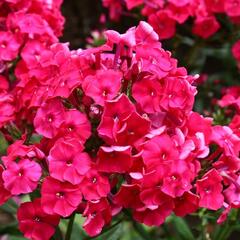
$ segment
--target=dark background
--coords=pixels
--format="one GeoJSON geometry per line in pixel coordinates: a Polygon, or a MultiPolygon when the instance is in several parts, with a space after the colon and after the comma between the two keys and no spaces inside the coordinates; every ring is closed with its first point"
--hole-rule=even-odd
{"type": "Polygon", "coordinates": [[[98,20],[102,9],[101,6],[101,0],[65,0],[62,6],[62,13],[65,18],[65,23],[63,37],[61,38],[61,42],[70,42],[71,49],[76,49],[80,47],[84,47],[85,43],[85,39],[90,35],[90,30],[98,28],[98,20]]]}

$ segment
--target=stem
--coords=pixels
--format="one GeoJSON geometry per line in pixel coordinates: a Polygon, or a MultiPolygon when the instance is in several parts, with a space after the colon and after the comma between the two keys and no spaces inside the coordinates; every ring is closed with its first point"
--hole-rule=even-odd
{"type": "Polygon", "coordinates": [[[69,221],[66,234],[65,239],[66,240],[70,240],[71,238],[71,237],[73,226],[74,221],[75,217],[75,213],[73,213],[69,221]]]}
{"type": "Polygon", "coordinates": [[[134,228],[136,231],[143,239],[148,240],[152,240],[152,239],[149,235],[147,231],[142,227],[142,225],[134,221],[132,223],[134,228]]]}
{"type": "Polygon", "coordinates": [[[215,239],[218,240],[223,240],[228,239],[228,238],[232,232],[233,230],[232,226],[226,225],[228,226],[223,227],[223,228],[220,232],[215,239]]]}

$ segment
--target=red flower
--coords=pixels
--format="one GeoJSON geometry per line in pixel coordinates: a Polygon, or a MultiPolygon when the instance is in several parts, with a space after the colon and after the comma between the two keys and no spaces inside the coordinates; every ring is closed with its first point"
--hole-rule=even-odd
{"type": "Polygon", "coordinates": [[[214,34],[219,30],[220,26],[215,17],[214,16],[211,16],[207,17],[200,17],[195,20],[193,28],[193,33],[205,39],[210,37],[214,34]]]}
{"type": "Polygon", "coordinates": [[[240,16],[240,0],[225,0],[224,5],[225,10],[228,15],[232,17],[235,17],[240,16]]]}
{"type": "Polygon", "coordinates": [[[35,129],[37,132],[45,137],[49,138],[53,138],[57,133],[58,128],[60,127],[64,120],[64,109],[61,103],[58,99],[53,99],[38,109],[34,122],[35,129]]]}
{"type": "Polygon", "coordinates": [[[212,210],[216,210],[222,207],[224,199],[224,198],[222,194],[222,190],[223,188],[221,183],[222,179],[222,178],[219,174],[214,168],[207,173],[203,176],[203,178],[197,181],[196,185],[197,189],[197,193],[201,194],[200,195],[200,197],[199,206],[202,207],[207,208],[212,210]]]}
{"type": "Polygon", "coordinates": [[[131,167],[133,163],[133,160],[131,156],[131,147],[129,146],[123,147],[119,146],[105,147],[102,146],[99,151],[98,153],[98,157],[97,166],[98,171],[113,173],[113,172],[120,173],[124,173],[128,171],[131,167]]]}
{"type": "Polygon", "coordinates": [[[160,101],[162,94],[163,89],[159,82],[155,79],[147,76],[146,77],[139,81],[133,84],[132,95],[141,106],[144,112],[151,113],[159,112],[161,109],[160,105],[160,101]]]}
{"type": "Polygon", "coordinates": [[[174,208],[174,212],[177,216],[182,217],[183,217],[188,214],[195,212],[198,208],[199,202],[199,197],[191,192],[186,192],[180,197],[175,199],[174,202],[175,206],[174,208]]]}
{"type": "Polygon", "coordinates": [[[15,107],[13,104],[14,99],[13,96],[5,92],[0,90],[0,113],[1,111],[0,118],[0,128],[2,127],[8,122],[14,119],[15,107]]]}
{"type": "Polygon", "coordinates": [[[82,145],[78,143],[77,139],[68,139],[60,138],[55,144],[51,150],[48,158],[50,175],[54,178],[61,181],[67,181],[73,184],[79,184],[83,178],[83,176],[87,173],[90,168],[91,162],[90,158],[87,153],[82,153],[82,145]]]}
{"type": "Polygon", "coordinates": [[[119,72],[111,70],[107,70],[103,71],[104,70],[100,70],[96,72],[96,75],[87,76],[84,80],[82,86],[83,89],[86,95],[94,99],[95,103],[99,104],[99,105],[103,106],[105,101],[107,100],[111,100],[116,96],[119,91],[121,86],[122,74],[119,72]]]}
{"type": "Polygon", "coordinates": [[[10,162],[7,166],[7,169],[3,171],[2,175],[4,182],[4,184],[5,188],[9,190],[13,195],[17,195],[25,193],[29,193],[36,189],[38,184],[38,182],[42,174],[42,170],[39,164],[35,162],[28,159],[23,159],[18,162],[18,163],[14,162],[10,162]]]}
{"type": "Polygon", "coordinates": [[[10,61],[15,59],[17,57],[19,49],[21,44],[17,37],[13,34],[10,32],[0,32],[0,60],[6,61],[10,61]]]}
{"type": "Polygon", "coordinates": [[[46,177],[42,185],[41,193],[42,199],[41,197],[41,202],[43,210],[48,214],[55,215],[59,215],[63,217],[67,217],[69,216],[75,211],[82,200],[82,194],[80,190],[79,186],[73,185],[67,182],[61,182],[50,177],[46,177]]]}
{"type": "Polygon", "coordinates": [[[87,217],[83,225],[84,230],[88,233],[88,235],[92,237],[97,235],[101,233],[103,227],[107,224],[109,224],[112,218],[111,210],[110,206],[108,202],[105,198],[102,198],[102,199],[95,201],[88,202],[85,210],[83,214],[83,216],[87,217]]]}
{"type": "Polygon", "coordinates": [[[143,159],[145,164],[150,167],[153,166],[157,166],[160,164],[164,163],[165,161],[168,162],[169,160],[173,160],[177,159],[179,154],[173,141],[167,134],[162,134],[162,135],[154,137],[144,144],[143,149],[144,150],[142,154],[143,159]]]}
{"type": "Polygon", "coordinates": [[[56,226],[59,224],[59,217],[57,216],[47,214],[42,210],[41,203],[40,199],[36,199],[32,202],[27,202],[22,204],[19,208],[17,213],[17,217],[19,222],[19,227],[20,231],[24,234],[25,237],[34,240],[49,240],[53,235],[55,231],[56,226]]]}
{"type": "Polygon", "coordinates": [[[127,118],[131,113],[135,111],[135,108],[126,95],[122,94],[117,98],[115,99],[110,101],[106,101],[101,121],[98,127],[98,132],[99,136],[103,138],[106,142],[111,143],[115,142],[114,141],[114,131],[116,128],[118,124],[118,122],[123,120],[127,118]]]}
{"type": "Polygon", "coordinates": [[[168,12],[163,10],[159,10],[159,11],[155,13],[150,15],[148,20],[149,22],[157,33],[158,33],[160,39],[168,39],[174,36],[174,35],[176,31],[176,21],[172,18],[169,16],[168,12]]]}
{"type": "Polygon", "coordinates": [[[238,40],[232,47],[232,53],[234,57],[237,61],[240,61],[240,40],[238,40]]]}
{"type": "Polygon", "coordinates": [[[115,203],[120,206],[122,206],[125,208],[134,208],[134,209],[143,207],[145,205],[141,202],[140,198],[140,194],[141,190],[139,185],[135,184],[133,185],[129,185],[123,184],[120,189],[116,195],[114,195],[114,203],[115,203]]]}
{"type": "Polygon", "coordinates": [[[70,111],[65,112],[65,119],[62,125],[61,126],[60,132],[62,132],[62,134],[80,138],[80,139],[82,142],[83,143],[88,139],[91,134],[91,127],[89,122],[86,116],[82,113],[75,109],[68,110],[70,111]]]}
{"type": "Polygon", "coordinates": [[[11,194],[4,186],[4,182],[2,176],[2,174],[4,170],[3,166],[0,165],[0,206],[6,202],[11,196],[11,194]]]}
{"type": "Polygon", "coordinates": [[[142,201],[145,205],[145,208],[141,208],[134,211],[133,215],[136,220],[149,226],[158,226],[162,224],[165,221],[166,217],[170,215],[174,207],[173,200],[169,197],[156,188],[152,188],[154,189],[148,189],[143,191],[140,196],[142,201]]]}
{"type": "Polygon", "coordinates": [[[115,139],[117,145],[130,145],[135,143],[142,138],[149,132],[150,128],[150,122],[148,119],[141,116],[136,112],[133,112],[130,116],[123,121],[118,124],[117,128],[113,130],[113,132],[115,139]],[[138,124],[135,123],[137,122],[138,124]]]}
{"type": "Polygon", "coordinates": [[[93,200],[98,200],[103,197],[106,197],[107,195],[110,191],[110,184],[108,178],[101,174],[96,171],[97,170],[91,169],[85,175],[85,176],[80,184],[80,187],[82,192],[85,199],[90,201],[93,200]]]}

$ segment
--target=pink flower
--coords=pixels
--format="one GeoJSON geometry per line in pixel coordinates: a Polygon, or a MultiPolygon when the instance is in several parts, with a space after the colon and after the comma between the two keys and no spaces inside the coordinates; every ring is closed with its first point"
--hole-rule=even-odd
{"type": "Polygon", "coordinates": [[[128,9],[131,10],[131,9],[140,5],[144,3],[144,0],[126,0],[126,4],[128,9]]]}
{"type": "Polygon", "coordinates": [[[6,61],[10,61],[13,60],[17,57],[18,53],[21,43],[15,35],[10,32],[0,32],[0,60],[6,61]]]}
{"type": "Polygon", "coordinates": [[[240,138],[236,135],[233,132],[229,127],[225,126],[217,126],[219,125],[212,127],[212,138],[211,138],[213,142],[217,143],[220,147],[224,149],[225,154],[228,156],[238,156],[240,151],[240,138]]]}
{"type": "Polygon", "coordinates": [[[25,237],[34,240],[49,240],[53,235],[55,231],[56,226],[59,224],[59,217],[57,216],[46,214],[42,209],[40,199],[36,199],[32,202],[28,202],[21,204],[19,208],[17,213],[17,217],[19,222],[19,227],[20,231],[24,234],[25,237]]]}
{"type": "Polygon", "coordinates": [[[139,81],[133,84],[132,95],[141,106],[144,111],[148,113],[152,113],[159,112],[161,108],[160,105],[160,101],[162,94],[163,89],[159,82],[155,79],[147,76],[146,77],[139,81]]]}
{"type": "Polygon", "coordinates": [[[226,12],[229,16],[234,17],[240,16],[240,0],[225,0],[224,7],[226,12]]]}
{"type": "Polygon", "coordinates": [[[24,47],[21,52],[21,56],[26,63],[28,68],[33,69],[38,66],[41,62],[41,58],[44,57],[46,58],[47,57],[51,56],[51,51],[46,48],[43,44],[42,42],[35,40],[29,40],[24,47]]]}
{"type": "Polygon", "coordinates": [[[220,26],[218,22],[214,16],[211,16],[207,17],[200,17],[195,20],[193,28],[193,33],[205,39],[210,37],[214,34],[219,30],[220,26]]]}
{"type": "Polygon", "coordinates": [[[91,75],[86,77],[83,82],[82,87],[86,95],[92,98],[95,102],[96,103],[102,106],[103,106],[105,101],[107,100],[111,100],[116,96],[119,91],[121,86],[122,74],[119,72],[111,70],[107,70],[103,71],[104,70],[100,70],[96,72],[96,75],[91,75]]]}
{"type": "Polygon", "coordinates": [[[164,171],[165,171],[163,179],[163,183],[161,187],[162,192],[174,198],[174,197],[178,197],[182,196],[185,192],[189,191],[192,187],[191,182],[193,180],[194,176],[190,168],[189,164],[186,163],[185,160],[177,160],[173,161],[168,161],[165,167],[164,166],[164,171]]]}
{"type": "Polygon", "coordinates": [[[145,205],[141,202],[140,197],[140,190],[141,192],[140,186],[136,184],[132,185],[122,184],[120,189],[116,195],[114,195],[114,203],[115,203],[120,206],[122,206],[125,208],[134,208],[134,209],[143,207],[145,205]]]}
{"type": "Polygon", "coordinates": [[[175,206],[174,208],[174,212],[177,216],[182,217],[183,217],[188,214],[195,212],[198,208],[199,202],[199,197],[191,192],[189,191],[190,192],[185,192],[182,196],[175,199],[174,202],[175,206]]]}
{"type": "Polygon", "coordinates": [[[223,13],[224,11],[224,3],[227,1],[225,0],[219,0],[215,1],[209,0],[205,0],[206,5],[207,9],[215,13],[223,13]]]}
{"type": "Polygon", "coordinates": [[[163,89],[163,96],[161,100],[160,104],[164,109],[168,111],[171,109],[180,109],[183,111],[190,112],[192,109],[194,101],[194,97],[196,94],[196,89],[187,81],[183,78],[179,77],[179,78],[172,77],[170,78],[166,78],[164,83],[165,87],[163,89]]]}
{"type": "Polygon", "coordinates": [[[88,235],[92,237],[97,235],[101,233],[102,229],[105,225],[109,224],[112,218],[112,215],[110,206],[106,198],[102,198],[102,199],[96,201],[92,201],[88,202],[83,214],[83,216],[87,217],[83,225],[84,230],[88,233],[88,235]]]}
{"type": "Polygon", "coordinates": [[[48,158],[49,168],[50,175],[54,178],[61,181],[67,181],[75,185],[80,183],[84,176],[90,168],[91,162],[90,158],[87,153],[82,153],[82,145],[78,143],[78,140],[73,138],[68,140],[61,137],[55,144],[50,151],[48,158]]]}
{"type": "Polygon", "coordinates": [[[66,182],[61,182],[50,177],[46,177],[42,185],[41,192],[42,199],[41,197],[41,202],[43,210],[48,214],[53,215],[59,215],[63,217],[67,217],[69,216],[75,211],[82,200],[82,194],[80,189],[79,186],[66,182]]]}
{"type": "Polygon", "coordinates": [[[0,165],[0,206],[6,202],[11,196],[11,194],[4,186],[4,182],[2,176],[2,172],[3,174],[4,169],[2,165],[0,165]]]}
{"type": "Polygon", "coordinates": [[[155,13],[150,15],[148,20],[150,24],[158,34],[160,39],[168,39],[174,36],[176,29],[176,21],[172,18],[169,16],[168,12],[163,10],[159,10],[159,11],[155,13]]]}
{"type": "Polygon", "coordinates": [[[240,176],[236,177],[238,178],[234,178],[233,177],[232,182],[227,189],[223,190],[225,191],[223,192],[226,199],[228,203],[233,205],[238,206],[240,205],[240,176]]]}
{"type": "Polygon", "coordinates": [[[46,103],[41,107],[38,110],[34,120],[34,124],[36,132],[48,138],[53,138],[57,133],[58,128],[60,127],[64,120],[64,109],[59,99],[54,99],[46,103]]]}
{"type": "Polygon", "coordinates": [[[134,219],[149,226],[158,226],[162,224],[165,221],[166,217],[170,215],[174,207],[173,200],[158,189],[154,188],[156,189],[148,189],[143,191],[140,195],[142,201],[145,205],[145,208],[141,208],[134,211],[133,215],[134,219]]]}
{"type": "Polygon", "coordinates": [[[110,191],[110,185],[109,181],[107,177],[97,172],[96,170],[92,169],[85,174],[85,176],[80,184],[80,187],[84,197],[86,200],[90,201],[94,200],[98,200],[103,197],[106,197],[107,195],[110,191]]]}
{"type": "MultiPolygon", "coordinates": [[[[182,24],[187,20],[190,15],[190,12],[188,7],[183,5],[184,6],[178,6],[175,4],[170,4],[168,7],[169,12],[170,10],[169,15],[170,17],[175,20],[180,24],[182,24]]],[[[182,2],[178,1],[176,2],[180,2],[180,3],[182,2]]]]}
{"type": "Polygon", "coordinates": [[[130,145],[135,143],[142,138],[149,132],[150,128],[150,122],[148,119],[141,116],[136,112],[133,112],[130,116],[123,121],[118,124],[117,128],[113,130],[113,132],[115,139],[117,145],[130,145]],[[138,124],[135,123],[138,122],[138,124]]]}
{"type": "Polygon", "coordinates": [[[14,103],[14,99],[13,96],[4,91],[1,91],[0,89],[0,113],[1,111],[0,118],[0,129],[5,124],[10,121],[14,119],[15,109],[14,103]]]}
{"type": "Polygon", "coordinates": [[[65,120],[61,126],[60,132],[65,135],[71,136],[74,137],[78,137],[82,142],[83,143],[88,139],[91,134],[91,128],[90,123],[86,116],[82,113],[75,109],[70,109],[69,111],[65,112],[65,120]]]}
{"type": "Polygon", "coordinates": [[[97,130],[100,137],[104,139],[107,142],[114,142],[114,129],[116,129],[118,122],[123,120],[127,118],[131,113],[135,111],[135,108],[126,95],[122,94],[120,96],[115,99],[110,101],[106,101],[102,118],[97,130]]]}
{"type": "Polygon", "coordinates": [[[232,53],[234,57],[237,61],[240,61],[240,40],[238,40],[232,47],[232,53]]]}
{"type": "Polygon", "coordinates": [[[19,163],[13,162],[12,162],[7,165],[7,169],[3,171],[2,176],[4,181],[4,185],[6,189],[7,189],[14,195],[29,193],[36,189],[38,184],[38,182],[42,174],[42,170],[39,164],[35,162],[28,159],[23,159],[18,162],[19,163]]]}
{"type": "Polygon", "coordinates": [[[224,199],[224,198],[222,194],[222,190],[223,188],[221,183],[222,179],[222,178],[219,174],[215,169],[212,169],[204,175],[202,179],[198,180],[196,184],[197,192],[200,196],[199,206],[213,210],[216,210],[222,207],[224,199]]]}
{"type": "Polygon", "coordinates": [[[115,146],[107,147],[102,146],[99,151],[98,153],[98,157],[97,166],[98,171],[106,172],[111,173],[115,172],[118,173],[124,173],[128,171],[131,167],[133,163],[133,160],[131,154],[131,147],[129,146],[123,147],[119,146],[115,146]]]}
{"type": "Polygon", "coordinates": [[[172,161],[177,159],[179,154],[177,149],[172,139],[166,134],[162,134],[151,139],[144,144],[143,149],[144,150],[142,154],[143,160],[146,165],[150,167],[153,166],[157,166],[165,162],[172,161]]]}

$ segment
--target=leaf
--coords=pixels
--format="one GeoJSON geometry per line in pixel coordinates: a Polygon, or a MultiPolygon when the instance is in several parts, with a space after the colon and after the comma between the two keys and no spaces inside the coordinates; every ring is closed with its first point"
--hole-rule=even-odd
{"type": "Polygon", "coordinates": [[[8,240],[27,240],[27,239],[23,237],[13,236],[9,236],[8,240]]]}
{"type": "Polygon", "coordinates": [[[108,231],[107,231],[99,236],[100,237],[93,238],[96,240],[120,240],[123,235],[123,225],[121,224],[119,224],[115,226],[108,231]]]}
{"type": "Polygon", "coordinates": [[[169,223],[172,224],[179,238],[179,239],[184,240],[195,240],[195,238],[189,227],[183,218],[180,218],[175,216],[171,216],[169,219],[169,223]]]}
{"type": "Polygon", "coordinates": [[[8,146],[8,144],[2,133],[0,133],[0,156],[5,154],[6,152],[6,150],[8,146]]]}
{"type": "Polygon", "coordinates": [[[11,199],[9,199],[6,203],[1,206],[0,205],[0,209],[4,211],[5,212],[12,214],[16,214],[18,206],[17,205],[15,201],[11,199]]]}

